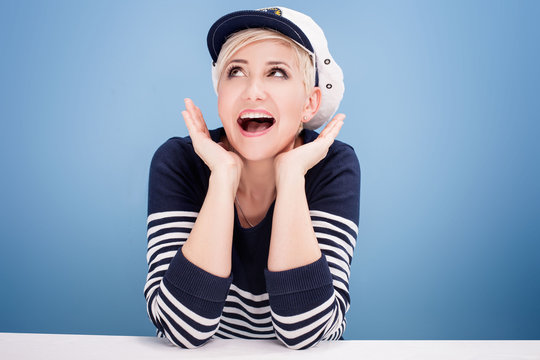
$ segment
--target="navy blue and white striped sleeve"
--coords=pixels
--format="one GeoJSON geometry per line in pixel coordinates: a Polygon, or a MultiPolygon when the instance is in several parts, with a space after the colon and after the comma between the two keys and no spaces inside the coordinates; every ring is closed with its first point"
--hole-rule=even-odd
{"type": "Polygon", "coordinates": [[[360,167],[353,149],[340,142],[314,170],[306,175],[306,194],[313,226],[322,254],[321,258],[315,262],[302,267],[280,272],[271,272],[267,270],[265,274],[270,301],[272,320],[276,335],[288,348],[303,349],[314,346],[322,340],[337,340],[341,338],[346,326],[345,315],[350,306],[349,287],[350,267],[358,233],[360,185],[360,167]],[[314,179],[308,184],[308,174],[314,179]]]}
{"type": "Polygon", "coordinates": [[[156,327],[159,336],[165,336],[175,345],[186,348],[198,347],[212,337],[218,326],[232,278],[221,278],[206,272],[188,261],[183,255],[181,250],[195,222],[206,192],[200,181],[196,178],[201,169],[196,169],[197,163],[193,161],[195,155],[186,140],[175,138],[168,141],[156,151],[150,167],[147,229],[147,250],[148,274],[144,290],[148,315],[156,327]]]}

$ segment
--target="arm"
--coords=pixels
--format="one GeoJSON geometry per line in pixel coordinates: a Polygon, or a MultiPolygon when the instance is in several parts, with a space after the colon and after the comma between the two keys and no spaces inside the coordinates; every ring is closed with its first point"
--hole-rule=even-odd
{"type": "Polygon", "coordinates": [[[182,250],[187,259],[199,267],[217,276],[228,277],[231,271],[232,238],[234,222],[234,200],[241,174],[242,162],[236,154],[226,150],[211,139],[201,112],[190,99],[185,99],[187,111],[182,112],[193,143],[194,148],[198,156],[204,161],[211,171],[208,192],[194,227],[182,250]]]}
{"type": "MultiPolygon", "coordinates": [[[[148,248],[147,258],[149,266],[145,292],[148,313],[160,335],[165,336],[175,345],[188,348],[201,346],[214,334],[217,329],[227,293],[231,282],[230,267],[233,215],[234,177],[226,176],[231,174],[231,167],[213,168],[208,185],[208,190],[201,207],[197,194],[204,193],[205,189],[201,189],[201,180],[192,174],[198,170],[192,160],[197,157],[185,139],[180,147],[169,142],[163,145],[154,155],[150,171],[149,193],[148,248]]],[[[193,123],[188,125],[196,151],[196,138],[201,134],[194,134],[193,123]]],[[[209,138],[208,130],[204,127],[208,136],[207,140],[220,147],[209,138]]]]}
{"type": "Polygon", "coordinates": [[[329,149],[340,130],[343,124],[344,114],[338,114],[324,129],[315,141],[278,155],[275,161],[276,186],[277,194],[273,218],[271,241],[269,250],[268,265],[268,271],[281,271],[309,264],[320,258],[321,254],[311,223],[305,191],[305,175],[307,171],[320,162],[327,154],[329,149]]]}
{"type": "Polygon", "coordinates": [[[290,348],[299,349],[315,346],[320,340],[339,339],[345,328],[345,314],[349,306],[348,282],[353,250],[357,233],[360,176],[358,162],[352,148],[343,145],[339,148],[346,151],[334,151],[327,156],[315,170],[320,172],[321,168],[328,165],[341,165],[327,167],[331,173],[325,173],[318,186],[315,196],[310,196],[309,209],[305,190],[291,176],[283,185],[283,189],[278,191],[276,202],[268,267],[266,274],[274,327],[278,338],[290,348]],[[274,238],[274,229],[279,236],[274,238]],[[280,199],[280,193],[287,195],[280,199]]]}

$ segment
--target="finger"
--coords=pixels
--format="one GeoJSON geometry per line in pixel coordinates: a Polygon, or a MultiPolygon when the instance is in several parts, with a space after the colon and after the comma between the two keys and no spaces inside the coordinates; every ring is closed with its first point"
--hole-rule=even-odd
{"type": "Polygon", "coordinates": [[[192,119],[195,121],[197,120],[196,116],[196,112],[194,110],[194,105],[192,100],[188,98],[184,99],[186,109],[189,113],[192,119]]]}
{"type": "Polygon", "coordinates": [[[199,122],[204,123],[204,119],[203,118],[202,113],[200,110],[194,103],[191,99],[188,99],[188,101],[186,105],[189,106],[189,110],[193,117],[199,122]]]}
{"type": "Polygon", "coordinates": [[[339,133],[344,123],[343,119],[346,117],[342,114],[341,115],[343,116],[336,117],[334,126],[332,127],[327,135],[327,137],[332,139],[332,141],[335,140],[335,139],[339,133]]]}
{"type": "Polygon", "coordinates": [[[337,122],[336,118],[333,118],[331,122],[328,125],[326,129],[325,127],[324,137],[327,137],[332,131],[335,127],[337,123],[337,122]]]}
{"type": "Polygon", "coordinates": [[[188,128],[189,131],[192,126],[192,121],[189,112],[185,110],[184,110],[180,112],[182,115],[187,128],[188,128]]]}
{"type": "Polygon", "coordinates": [[[328,134],[329,135],[333,135],[334,137],[335,138],[339,132],[343,124],[345,117],[345,115],[341,113],[335,116],[332,121],[333,124],[331,128],[329,129],[328,134]]]}
{"type": "Polygon", "coordinates": [[[332,132],[338,122],[343,120],[345,117],[345,115],[340,113],[341,114],[337,114],[326,126],[319,136],[323,138],[327,136],[328,136],[328,134],[332,132]]]}
{"type": "Polygon", "coordinates": [[[206,133],[209,134],[207,126],[202,115],[202,113],[199,108],[195,105],[191,99],[187,98],[185,99],[184,99],[187,111],[189,112],[198,130],[206,133]]]}
{"type": "Polygon", "coordinates": [[[343,123],[342,117],[338,117],[340,118],[335,119],[334,123],[331,128],[328,129],[328,131],[323,138],[320,139],[325,145],[328,148],[332,145],[340,131],[342,126],[343,126],[344,121],[343,123]]]}
{"type": "Polygon", "coordinates": [[[197,129],[189,112],[185,110],[183,112],[182,110],[182,115],[190,136],[191,138],[196,137],[197,129]]]}
{"type": "Polygon", "coordinates": [[[194,104],[194,108],[198,117],[202,120],[204,121],[204,118],[202,113],[199,107],[195,105],[194,104]]]}
{"type": "Polygon", "coordinates": [[[330,136],[333,140],[336,138],[340,131],[344,123],[344,121],[342,120],[338,120],[338,121],[329,134],[329,138],[330,136]]]}
{"type": "Polygon", "coordinates": [[[333,126],[334,125],[334,121],[332,119],[324,128],[320,134],[319,134],[318,138],[322,138],[326,137],[326,136],[329,131],[333,126]]]}
{"type": "Polygon", "coordinates": [[[188,98],[184,99],[184,100],[187,112],[188,112],[191,118],[194,122],[194,124],[198,125],[198,120],[196,115],[196,111],[194,109],[194,105],[191,99],[188,98]]]}
{"type": "Polygon", "coordinates": [[[344,121],[344,120],[346,117],[346,115],[342,113],[338,113],[338,115],[337,113],[333,120],[340,121],[344,121]]]}

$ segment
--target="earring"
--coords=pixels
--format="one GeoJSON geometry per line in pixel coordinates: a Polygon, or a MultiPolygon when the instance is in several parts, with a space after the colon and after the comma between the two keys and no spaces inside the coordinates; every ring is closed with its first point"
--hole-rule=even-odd
{"type": "Polygon", "coordinates": [[[307,116],[303,116],[303,120],[307,120],[307,116]]]}

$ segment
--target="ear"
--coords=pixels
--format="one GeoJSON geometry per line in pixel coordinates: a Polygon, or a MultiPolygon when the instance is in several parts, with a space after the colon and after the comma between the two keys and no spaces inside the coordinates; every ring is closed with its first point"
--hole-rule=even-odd
{"type": "Polygon", "coordinates": [[[320,106],[321,102],[321,91],[319,87],[314,87],[309,94],[304,105],[303,112],[302,122],[306,123],[314,117],[318,110],[320,106]]]}

